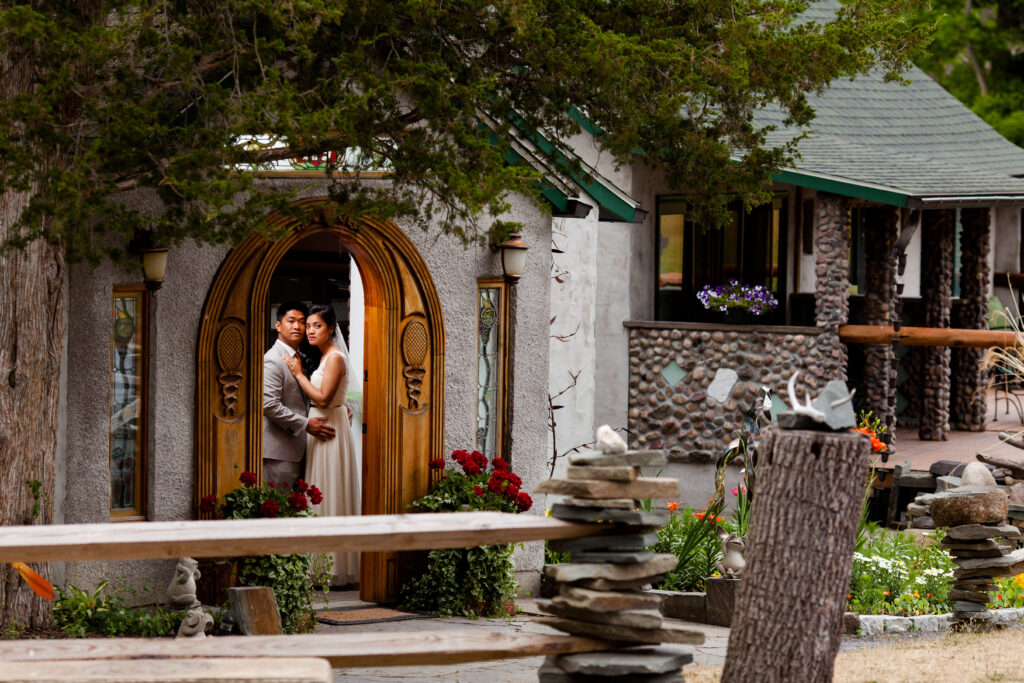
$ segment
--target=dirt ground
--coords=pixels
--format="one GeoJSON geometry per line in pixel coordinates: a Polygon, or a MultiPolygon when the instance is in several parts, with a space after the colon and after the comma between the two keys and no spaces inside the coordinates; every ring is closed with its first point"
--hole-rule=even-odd
{"type": "MultiPolygon", "coordinates": [[[[1024,632],[1016,629],[987,634],[950,634],[931,638],[901,639],[877,646],[841,651],[836,659],[833,683],[880,683],[953,682],[974,683],[1024,681],[1024,632]]],[[[688,666],[683,669],[687,683],[719,683],[722,667],[706,667],[688,666]]]]}

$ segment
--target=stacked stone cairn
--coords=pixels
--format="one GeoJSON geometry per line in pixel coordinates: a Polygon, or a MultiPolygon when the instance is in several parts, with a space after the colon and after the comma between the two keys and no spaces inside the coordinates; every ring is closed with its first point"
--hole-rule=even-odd
{"type": "Polygon", "coordinates": [[[951,553],[956,567],[949,597],[953,605],[954,626],[962,630],[986,630],[999,627],[988,607],[991,593],[999,589],[992,579],[1016,575],[1024,571],[1024,550],[1014,550],[1021,531],[1017,527],[1006,523],[1008,508],[1008,497],[1006,492],[998,488],[978,486],[963,486],[937,495],[930,503],[930,512],[937,526],[949,527],[940,544],[951,553]]]}
{"type": "Polygon", "coordinates": [[[536,488],[535,492],[565,496],[563,502],[552,506],[551,516],[565,520],[603,523],[608,533],[582,538],[548,541],[551,550],[570,553],[570,562],[545,566],[544,574],[558,592],[550,599],[536,601],[540,609],[550,615],[538,620],[569,634],[616,642],[616,648],[599,652],[548,656],[538,675],[541,683],[634,681],[667,682],[682,681],[681,667],[692,660],[692,649],[680,645],[702,644],[704,634],[665,621],[659,610],[660,597],[643,592],[644,587],[657,582],[678,564],[676,555],[652,553],[646,549],[657,540],[656,530],[668,522],[667,512],[640,512],[638,499],[678,497],[678,480],[640,477],[641,466],[665,466],[666,456],[663,450],[627,451],[620,437],[603,427],[599,432],[600,453],[571,455],[566,478],[550,479],[536,488]]]}

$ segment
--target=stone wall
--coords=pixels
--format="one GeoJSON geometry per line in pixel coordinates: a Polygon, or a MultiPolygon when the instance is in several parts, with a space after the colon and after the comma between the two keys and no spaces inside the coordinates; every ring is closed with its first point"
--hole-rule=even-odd
{"type": "MultiPolygon", "coordinates": [[[[962,209],[960,301],[956,309],[955,327],[970,329],[986,329],[988,320],[988,284],[991,279],[989,264],[990,226],[990,212],[988,208],[962,209]]],[[[985,400],[986,372],[980,367],[985,351],[981,349],[952,349],[952,390],[951,423],[956,430],[983,431],[985,424],[985,400]]]]}
{"type": "Polygon", "coordinates": [[[819,328],[752,326],[720,326],[698,323],[625,323],[629,329],[629,441],[632,448],[666,448],[671,461],[680,462],[712,462],[737,435],[747,411],[759,396],[762,385],[770,385],[779,396],[785,396],[787,380],[800,369],[799,393],[820,389],[828,380],[842,376],[843,369],[834,356],[837,340],[819,328]]]}
{"type": "MultiPolygon", "coordinates": [[[[896,263],[894,252],[899,233],[899,210],[890,206],[865,210],[867,221],[864,227],[864,244],[869,265],[866,271],[865,294],[865,324],[892,326],[897,319],[896,278],[896,263]]],[[[890,446],[896,411],[896,354],[894,345],[871,344],[864,347],[865,362],[862,383],[865,409],[871,411],[887,428],[885,435],[890,446]]]]}
{"type": "MultiPolygon", "coordinates": [[[[922,292],[925,308],[925,326],[933,328],[949,328],[951,321],[951,289],[953,270],[954,210],[932,210],[923,212],[921,226],[923,242],[922,264],[922,292]]],[[[950,403],[950,369],[951,349],[947,347],[928,347],[922,352],[919,436],[920,440],[946,440],[949,429],[950,403]]]]}

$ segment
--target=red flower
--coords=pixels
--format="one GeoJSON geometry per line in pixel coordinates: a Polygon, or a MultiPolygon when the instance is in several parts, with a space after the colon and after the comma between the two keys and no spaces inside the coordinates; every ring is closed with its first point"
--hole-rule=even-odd
{"type": "Polygon", "coordinates": [[[481,473],[486,469],[488,462],[486,457],[478,451],[469,452],[465,450],[457,450],[452,452],[452,458],[460,465],[467,476],[475,476],[481,473]]]}
{"type": "Polygon", "coordinates": [[[209,494],[201,499],[199,510],[203,513],[210,513],[214,511],[216,507],[216,496],[213,494],[209,494]]]}
{"type": "Polygon", "coordinates": [[[255,486],[258,480],[257,476],[253,473],[249,471],[243,471],[239,478],[241,483],[247,487],[251,487],[255,486]]]}
{"type": "Polygon", "coordinates": [[[289,503],[295,510],[300,512],[308,509],[309,505],[305,494],[301,491],[296,490],[288,498],[289,503]]]}
{"type": "Polygon", "coordinates": [[[516,505],[519,512],[524,512],[530,509],[533,503],[532,499],[527,492],[519,492],[515,500],[516,505]]]}
{"type": "Polygon", "coordinates": [[[317,505],[321,503],[323,498],[322,493],[317,487],[311,485],[308,490],[309,500],[313,503],[311,504],[317,505]]]}
{"type": "Polygon", "coordinates": [[[276,517],[280,510],[280,506],[276,501],[268,500],[259,506],[259,511],[262,517],[272,518],[276,517]]]}
{"type": "Polygon", "coordinates": [[[473,490],[476,495],[480,496],[484,495],[484,491],[482,487],[478,485],[477,485],[475,486],[474,486],[473,490]]]}
{"type": "Polygon", "coordinates": [[[275,487],[274,483],[271,481],[267,481],[267,486],[272,489],[276,488],[275,487]]]}
{"type": "Polygon", "coordinates": [[[304,493],[308,490],[309,486],[301,477],[294,482],[292,489],[295,491],[304,493]]]}
{"type": "Polygon", "coordinates": [[[430,469],[443,469],[445,465],[445,462],[443,458],[436,458],[429,460],[428,465],[430,469]]]}
{"type": "Polygon", "coordinates": [[[491,463],[494,471],[502,471],[506,472],[509,471],[509,465],[507,461],[499,457],[492,460],[491,463]]]}

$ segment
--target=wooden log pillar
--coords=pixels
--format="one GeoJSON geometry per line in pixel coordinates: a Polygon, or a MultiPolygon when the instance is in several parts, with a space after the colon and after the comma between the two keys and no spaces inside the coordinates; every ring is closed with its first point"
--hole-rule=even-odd
{"type": "MultiPolygon", "coordinates": [[[[949,328],[951,324],[951,290],[953,275],[953,248],[955,211],[946,209],[924,211],[922,217],[921,289],[925,308],[925,326],[935,328],[949,328]]],[[[924,440],[946,440],[949,429],[951,349],[943,347],[930,347],[921,352],[922,361],[920,376],[921,399],[920,404],[919,439],[924,440]]]]}
{"type": "Polygon", "coordinates": [[[868,438],[851,432],[827,432],[784,430],[772,425],[765,431],[759,456],[758,494],[754,499],[749,532],[749,558],[739,589],[722,682],[726,683],[825,682],[832,680],[833,663],[840,644],[842,621],[870,449],[868,438]]]}
{"type": "Polygon", "coordinates": [[[820,192],[816,200],[814,247],[816,256],[815,275],[815,313],[816,325],[823,330],[817,339],[817,346],[822,350],[825,362],[814,367],[806,368],[808,376],[806,382],[812,387],[820,387],[832,379],[846,380],[847,356],[846,346],[839,339],[839,328],[847,323],[849,316],[849,296],[850,274],[849,256],[851,233],[849,212],[845,198],[820,192]]]}
{"type": "MultiPolygon", "coordinates": [[[[955,323],[957,327],[969,329],[987,329],[990,270],[988,258],[990,249],[990,213],[988,208],[975,208],[961,210],[961,270],[959,303],[955,323]]],[[[952,354],[952,388],[951,423],[955,429],[967,431],[983,431],[985,426],[987,372],[982,367],[983,351],[974,349],[953,349],[952,354]]]]}
{"type": "MultiPolygon", "coordinates": [[[[865,316],[867,324],[893,326],[897,320],[896,271],[898,261],[892,258],[899,235],[900,219],[899,209],[892,207],[883,207],[863,210],[867,221],[864,227],[864,239],[869,265],[865,274],[865,316]]],[[[865,360],[862,383],[865,409],[871,411],[887,428],[883,438],[892,450],[895,422],[897,375],[895,345],[869,345],[864,348],[865,360]]]]}

